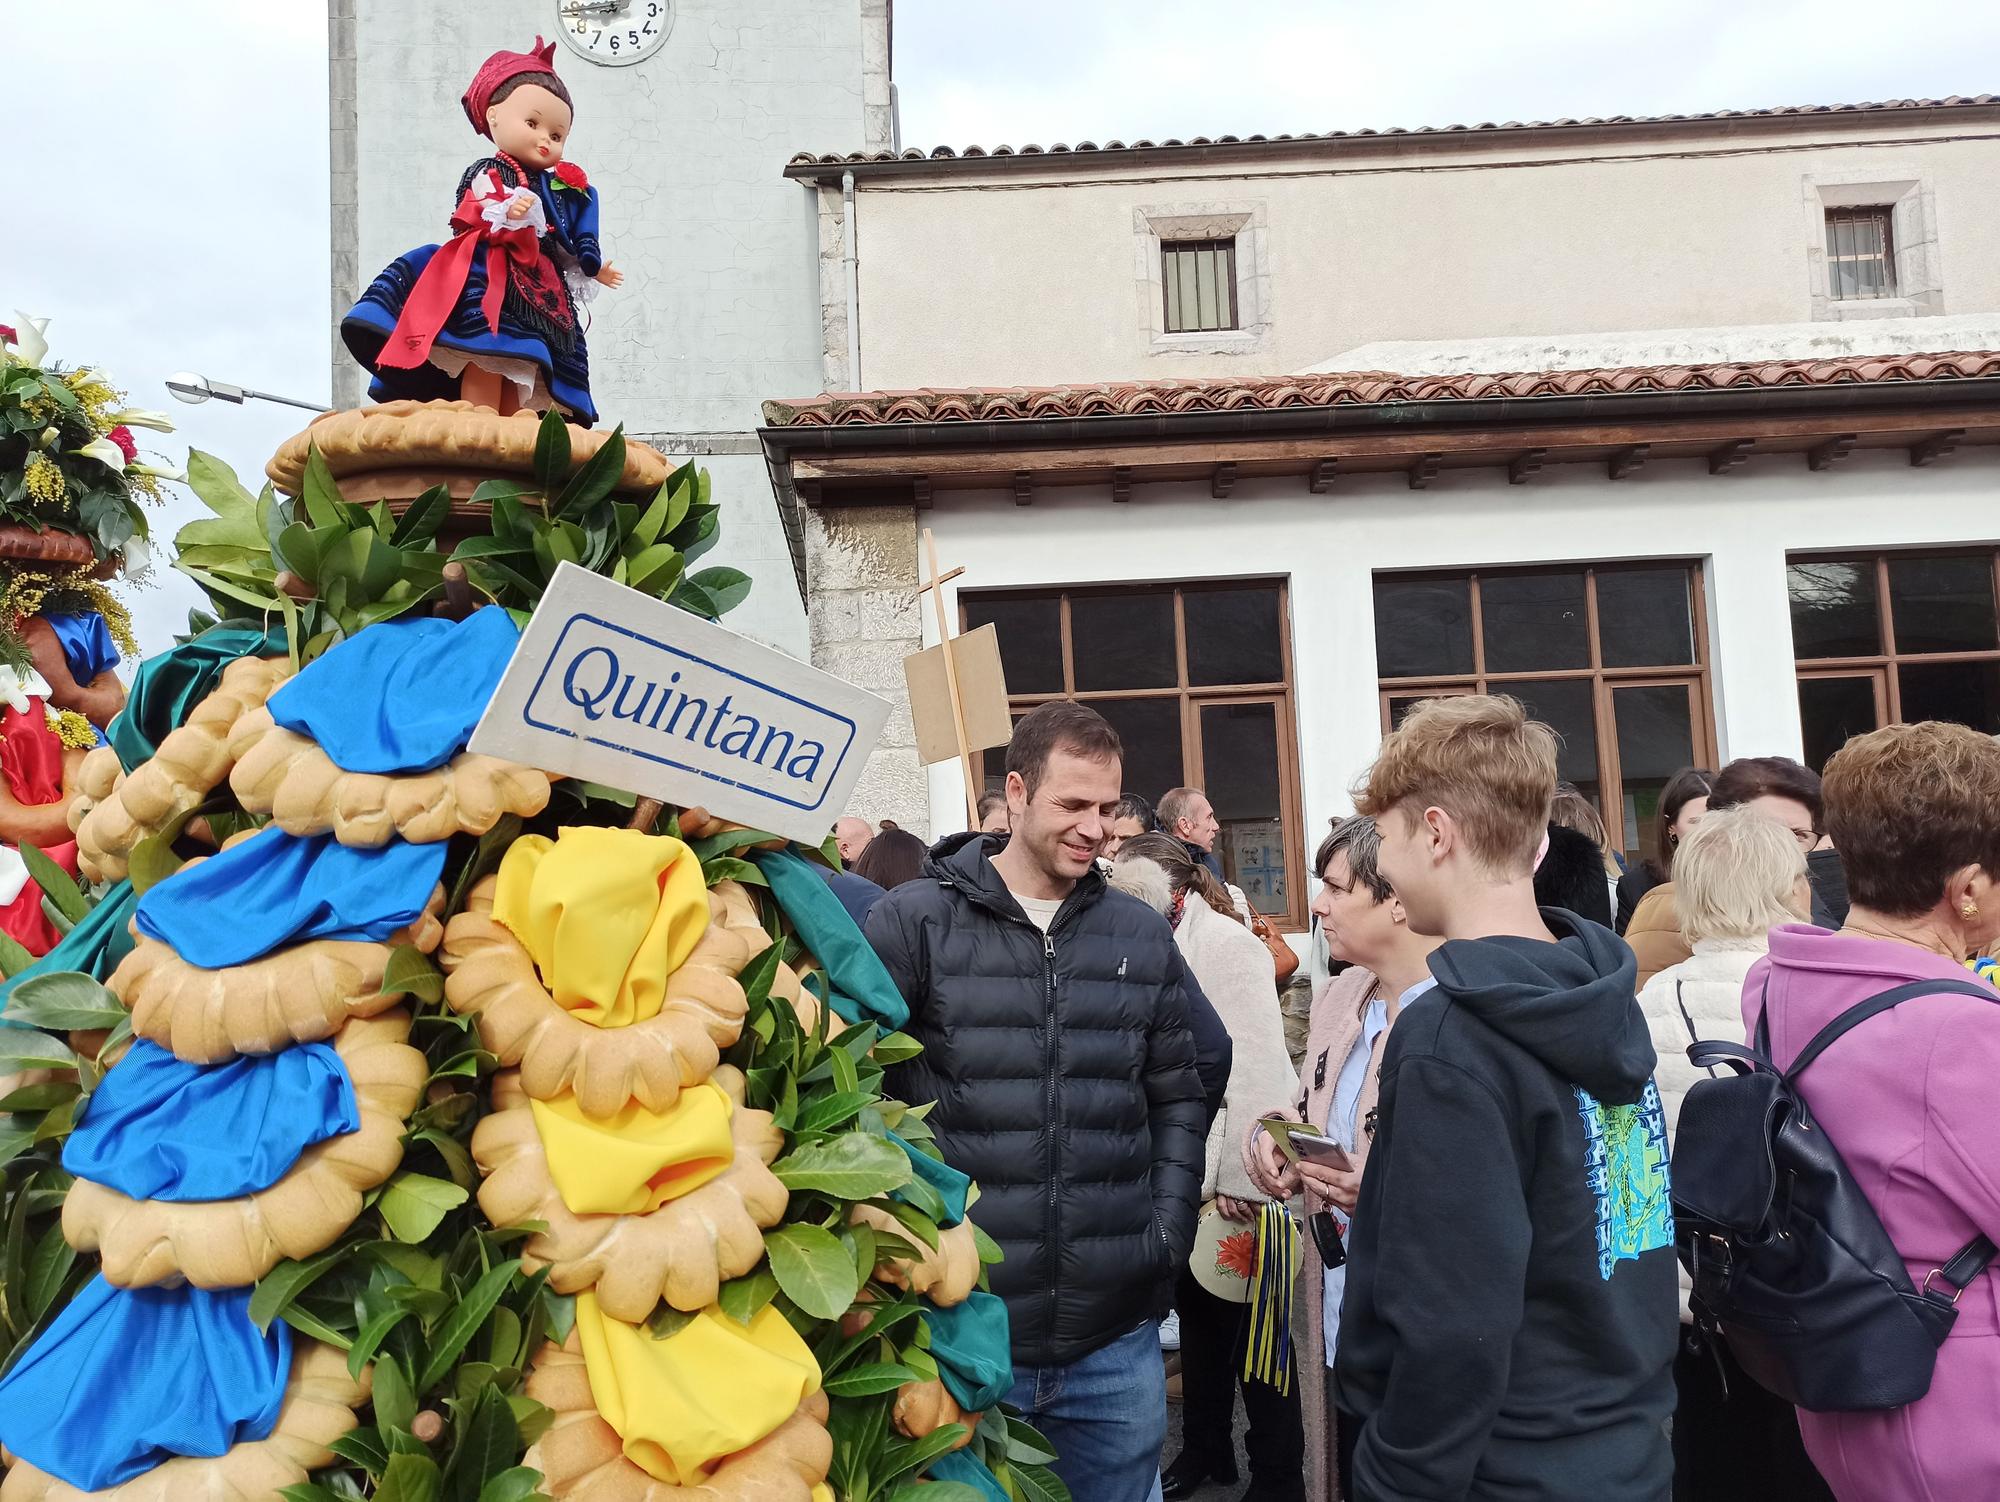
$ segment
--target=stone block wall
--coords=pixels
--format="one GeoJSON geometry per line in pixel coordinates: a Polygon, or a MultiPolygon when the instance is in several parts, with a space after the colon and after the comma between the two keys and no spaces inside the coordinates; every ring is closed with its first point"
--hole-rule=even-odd
{"type": "Polygon", "coordinates": [[[914,508],[887,506],[810,510],[806,517],[812,664],[889,700],[895,707],[845,812],[875,822],[886,818],[927,840],[931,836],[928,777],[918,761],[902,661],[923,646],[917,582],[918,530],[914,508]]]}

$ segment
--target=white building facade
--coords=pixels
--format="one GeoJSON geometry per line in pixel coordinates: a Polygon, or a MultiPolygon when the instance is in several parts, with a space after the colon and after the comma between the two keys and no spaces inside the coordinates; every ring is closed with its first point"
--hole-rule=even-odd
{"type": "MultiPolygon", "coordinates": [[[[937,633],[914,605],[918,527],[934,531],[955,621],[998,625],[1016,708],[1063,695],[1090,700],[1125,731],[1132,789],[1152,797],[1182,779],[1206,785],[1224,819],[1234,875],[1269,909],[1303,920],[1306,856],[1399,710],[1430,692],[1515,691],[1565,735],[1564,774],[1599,802],[1630,854],[1648,854],[1658,788],[1676,767],[1771,753],[1821,762],[1847,735],[1893,718],[1950,717],[2000,732],[2000,512],[2000,254],[1992,214],[2000,105],[1984,100],[1735,116],[987,155],[800,158],[790,170],[820,196],[851,192],[854,275],[855,339],[862,394],[770,403],[764,436],[780,503],[804,516],[815,657],[883,692],[900,690],[899,656],[937,633]]],[[[853,811],[943,833],[964,823],[957,765],[920,770],[907,746],[884,744],[853,811]]]]}

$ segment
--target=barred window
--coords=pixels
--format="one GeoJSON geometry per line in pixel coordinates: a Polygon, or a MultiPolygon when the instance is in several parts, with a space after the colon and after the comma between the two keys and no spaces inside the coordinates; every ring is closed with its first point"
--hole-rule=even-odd
{"type": "Polygon", "coordinates": [[[1162,278],[1164,294],[1164,329],[1167,334],[1232,330],[1240,328],[1236,280],[1236,246],[1234,238],[1162,242],[1162,278]]]}
{"type": "Polygon", "coordinates": [[[1892,230],[1893,210],[1887,206],[1829,209],[1826,214],[1826,245],[1829,292],[1835,301],[1897,297],[1892,230]]]}

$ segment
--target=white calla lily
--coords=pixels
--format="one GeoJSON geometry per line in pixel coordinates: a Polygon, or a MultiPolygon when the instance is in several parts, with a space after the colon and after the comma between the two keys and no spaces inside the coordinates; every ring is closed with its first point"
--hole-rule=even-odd
{"type": "Polygon", "coordinates": [[[127,408],[113,414],[107,419],[111,427],[122,425],[131,428],[143,428],[159,432],[173,432],[174,425],[166,413],[149,409],[127,408]]]}
{"type": "Polygon", "coordinates": [[[109,439],[100,437],[95,439],[74,452],[81,456],[94,459],[117,472],[123,473],[127,468],[124,452],[109,439]]]}
{"type": "Polygon", "coordinates": [[[187,478],[185,470],[177,466],[153,464],[142,462],[125,465],[125,472],[129,475],[140,475],[183,484],[187,478]]]}
{"type": "Polygon", "coordinates": [[[152,550],[146,539],[135,535],[123,544],[121,550],[125,575],[128,582],[137,582],[147,574],[152,565],[152,550]]]}
{"type": "Polygon", "coordinates": [[[17,311],[13,352],[20,363],[39,368],[47,356],[48,346],[45,333],[49,320],[28,315],[17,311]]]}

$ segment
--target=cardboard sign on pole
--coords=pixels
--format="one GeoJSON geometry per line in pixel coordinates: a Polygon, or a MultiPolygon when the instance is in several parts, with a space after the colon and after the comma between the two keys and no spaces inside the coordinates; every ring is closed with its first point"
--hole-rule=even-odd
{"type": "Polygon", "coordinates": [[[468,749],[634,792],[811,844],[822,841],[850,795],[891,708],[885,700],[711,622],[565,562],[536,609],[468,749]]]}
{"type": "MultiPolygon", "coordinates": [[[[918,720],[920,756],[925,764],[955,754],[961,767],[967,813],[967,828],[977,828],[979,789],[973,785],[971,753],[1011,739],[1011,717],[1008,713],[996,635],[990,625],[984,628],[993,641],[990,671],[981,669],[982,699],[975,706],[968,698],[960,645],[970,639],[952,637],[943,598],[943,585],[966,572],[962,566],[940,573],[933,533],[927,526],[921,533],[927,573],[917,592],[930,594],[938,631],[940,645],[905,659],[906,681],[910,690],[915,721],[920,676],[933,683],[932,675],[941,672],[943,691],[941,716],[948,716],[949,748],[933,755],[924,750],[922,722],[918,720]],[[1000,733],[980,740],[970,730],[969,717],[977,714],[983,735],[989,735],[996,722],[1000,733]],[[997,696],[998,720],[990,719],[997,696]]],[[[925,696],[933,706],[940,702],[934,688],[928,688],[925,696]]]]}
{"type": "MultiPolygon", "coordinates": [[[[1012,730],[996,628],[990,623],[952,639],[951,646],[968,752],[1007,744],[1012,730]]],[[[960,752],[942,646],[934,646],[904,659],[920,763],[927,765],[952,758],[960,752]]]]}

